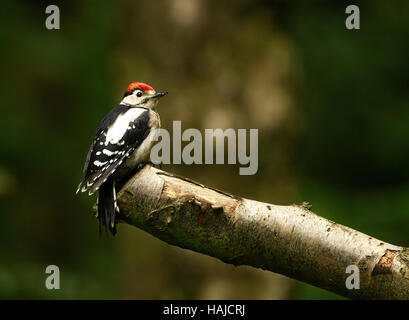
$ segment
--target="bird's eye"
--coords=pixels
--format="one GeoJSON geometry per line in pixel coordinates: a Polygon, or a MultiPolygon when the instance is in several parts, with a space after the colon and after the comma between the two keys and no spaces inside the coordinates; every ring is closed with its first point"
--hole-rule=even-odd
{"type": "Polygon", "coordinates": [[[139,91],[136,93],[137,97],[141,97],[142,96],[142,92],[140,91],[139,91]]]}

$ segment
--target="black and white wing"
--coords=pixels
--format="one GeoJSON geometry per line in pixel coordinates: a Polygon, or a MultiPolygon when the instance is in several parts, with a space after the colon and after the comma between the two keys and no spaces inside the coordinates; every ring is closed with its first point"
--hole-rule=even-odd
{"type": "Polygon", "coordinates": [[[150,132],[149,117],[149,109],[120,105],[115,108],[104,118],[99,126],[95,137],[88,154],[84,168],[84,178],[78,187],[77,192],[84,192],[88,191],[91,196],[115,171],[140,145],[150,132]]]}

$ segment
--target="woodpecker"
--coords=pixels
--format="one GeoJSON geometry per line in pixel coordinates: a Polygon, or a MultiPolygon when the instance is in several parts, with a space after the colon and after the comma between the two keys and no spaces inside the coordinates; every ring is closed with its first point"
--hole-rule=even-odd
{"type": "Polygon", "coordinates": [[[167,92],[157,92],[149,85],[139,82],[133,82],[128,86],[120,103],[108,113],[98,126],[95,137],[88,153],[84,167],[84,178],[78,186],[77,192],[88,192],[90,196],[98,190],[97,215],[99,222],[99,231],[101,235],[103,225],[107,233],[116,234],[115,213],[120,213],[116,201],[116,183],[141,165],[149,161],[150,151],[154,143],[155,132],[160,126],[160,118],[155,109],[159,99],[167,94],[167,92]]]}

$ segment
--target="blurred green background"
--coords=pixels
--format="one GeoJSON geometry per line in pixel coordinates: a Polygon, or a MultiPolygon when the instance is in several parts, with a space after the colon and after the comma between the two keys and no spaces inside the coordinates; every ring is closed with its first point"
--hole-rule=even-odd
{"type": "Polygon", "coordinates": [[[409,246],[409,62],[409,1],[355,1],[361,12],[361,30],[346,30],[345,25],[347,1],[267,1],[241,0],[225,2],[213,0],[111,1],[3,1],[0,16],[1,27],[0,128],[0,298],[71,299],[157,299],[220,299],[340,299],[337,295],[272,273],[248,267],[234,267],[207,256],[170,246],[134,227],[119,224],[118,236],[99,239],[97,223],[90,212],[96,197],[76,196],[75,190],[82,177],[82,167],[97,125],[107,112],[119,102],[129,81],[142,81],[170,94],[158,104],[163,127],[171,130],[172,120],[182,120],[182,128],[259,128],[259,169],[255,176],[238,176],[239,165],[191,165],[165,166],[164,169],[244,197],[277,204],[310,202],[317,214],[397,245],[409,246]],[[47,290],[44,285],[46,265],[58,265],[61,272],[61,290],[47,290]],[[47,30],[45,8],[50,4],[59,5],[61,17],[61,30],[47,30]]]}

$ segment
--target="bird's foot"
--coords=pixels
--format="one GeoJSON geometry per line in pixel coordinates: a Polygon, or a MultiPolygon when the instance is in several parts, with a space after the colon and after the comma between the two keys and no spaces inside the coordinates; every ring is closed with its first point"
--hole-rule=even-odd
{"type": "Polygon", "coordinates": [[[149,165],[149,162],[145,161],[143,163],[142,161],[139,165],[138,163],[137,170],[138,171],[139,171],[144,168],[148,163],[149,165]]]}
{"type": "Polygon", "coordinates": [[[161,164],[156,164],[150,161],[145,161],[138,164],[136,172],[137,171],[139,171],[147,165],[149,165],[153,167],[162,169],[162,164],[160,163],[161,164]]]}

